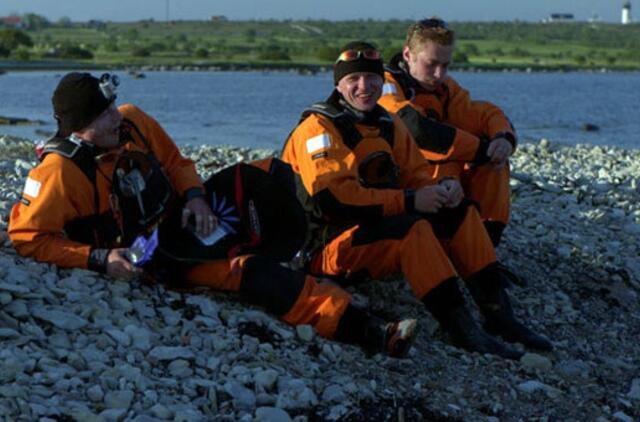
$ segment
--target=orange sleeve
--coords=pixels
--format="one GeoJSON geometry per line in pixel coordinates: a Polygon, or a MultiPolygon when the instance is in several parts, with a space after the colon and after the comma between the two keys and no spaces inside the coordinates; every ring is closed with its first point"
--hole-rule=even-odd
{"type": "Polygon", "coordinates": [[[20,255],[32,257],[38,261],[55,264],[61,267],[87,268],[91,246],[72,241],[64,237],[63,232],[65,223],[77,218],[95,214],[94,186],[73,162],[56,154],[49,154],[40,165],[30,171],[20,201],[14,205],[11,211],[8,233],[13,244],[20,255]]]}
{"type": "Polygon", "coordinates": [[[515,132],[510,122],[502,110],[492,103],[484,101],[475,101],[471,99],[468,91],[460,86],[454,79],[449,78],[447,82],[449,93],[449,101],[447,121],[454,126],[464,130],[476,136],[491,139],[495,138],[498,133],[509,133],[515,138],[515,132]]]}
{"type": "Polygon", "coordinates": [[[429,169],[430,165],[422,155],[414,140],[406,127],[402,121],[398,116],[392,114],[395,129],[394,138],[394,146],[393,148],[394,158],[400,170],[400,184],[402,187],[416,189],[428,185],[434,184],[436,181],[431,177],[429,169]]]}
{"type": "Polygon", "coordinates": [[[400,86],[388,71],[385,75],[385,82],[383,86],[383,94],[378,103],[388,111],[397,114],[405,124],[411,135],[426,159],[432,161],[473,161],[482,145],[477,136],[430,117],[422,106],[406,98],[400,86]]]}
{"type": "Polygon", "coordinates": [[[142,110],[130,104],[126,104],[119,107],[120,111],[124,117],[132,121],[137,125],[148,141],[154,154],[159,161],[166,172],[174,188],[179,195],[183,195],[188,190],[192,188],[198,188],[204,190],[202,182],[196,171],[194,162],[182,156],[178,148],[174,142],[156,120],[142,111],[142,110]]]}
{"type": "Polygon", "coordinates": [[[318,201],[324,213],[331,218],[355,220],[377,216],[398,214],[404,212],[405,192],[399,189],[376,189],[363,187],[359,180],[355,155],[343,142],[338,132],[328,119],[312,115],[296,128],[288,140],[283,153],[283,160],[291,165],[294,171],[299,174],[308,193],[318,201]]]}

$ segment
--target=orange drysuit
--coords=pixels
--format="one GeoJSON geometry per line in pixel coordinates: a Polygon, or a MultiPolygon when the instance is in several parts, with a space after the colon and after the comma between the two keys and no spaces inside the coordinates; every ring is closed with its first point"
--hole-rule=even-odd
{"type": "Polygon", "coordinates": [[[442,282],[456,276],[456,272],[466,278],[496,261],[495,252],[474,206],[464,206],[446,210],[434,215],[421,215],[414,212],[414,190],[435,182],[428,171],[428,166],[404,124],[397,116],[391,115],[378,106],[372,111],[361,116],[342,105],[335,90],[329,100],[303,114],[304,119],[292,133],[285,145],[282,157],[300,177],[305,191],[314,207],[310,217],[317,226],[315,248],[311,247],[310,271],[315,274],[333,275],[347,278],[365,273],[375,278],[401,271],[420,300],[432,289],[442,282]]]}
{"type": "Polygon", "coordinates": [[[386,70],[382,96],[379,102],[385,109],[400,116],[415,139],[423,155],[432,165],[429,171],[435,177],[454,176],[460,180],[468,197],[477,203],[483,221],[497,222],[503,227],[508,223],[510,208],[509,171],[508,166],[497,172],[489,165],[484,165],[487,161],[486,152],[490,141],[501,136],[511,142],[514,149],[516,145],[515,132],[510,122],[500,108],[489,102],[471,100],[468,92],[464,89],[450,76],[438,90],[432,92],[424,89],[410,75],[406,69],[406,65],[399,55],[392,59],[391,64],[386,70]]]}
{"type": "MultiPolygon", "coordinates": [[[[86,226],[88,232],[95,228],[95,236],[84,242],[69,237],[68,226],[75,221],[86,221],[97,215],[108,215],[112,213],[110,196],[113,171],[116,160],[121,150],[117,149],[96,157],[95,185],[77,163],[58,153],[48,153],[39,165],[30,171],[21,199],[12,209],[8,233],[19,254],[64,267],[89,268],[91,250],[97,248],[127,247],[118,238],[106,243],[99,227],[86,226]]],[[[208,261],[189,269],[184,276],[189,283],[208,286],[222,290],[239,291],[244,298],[267,309],[292,324],[312,324],[321,335],[331,337],[336,330],[340,317],[350,303],[350,295],[342,289],[298,272],[291,271],[264,257],[254,255],[208,261]]],[[[123,105],[118,108],[125,120],[130,121],[138,129],[132,132],[133,141],[123,145],[123,150],[147,152],[149,148],[159,162],[168,178],[175,194],[184,197],[195,189],[203,192],[203,186],[192,161],[183,157],[172,140],[155,120],[133,105],[123,105]]]]}

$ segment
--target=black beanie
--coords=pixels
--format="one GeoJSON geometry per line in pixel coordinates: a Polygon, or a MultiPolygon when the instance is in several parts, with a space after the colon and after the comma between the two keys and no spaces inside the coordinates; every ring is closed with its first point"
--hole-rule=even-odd
{"type": "Polygon", "coordinates": [[[69,136],[72,132],[80,130],[87,126],[105,110],[107,109],[114,100],[115,95],[107,99],[100,88],[100,80],[88,73],[72,72],[66,75],[61,79],[52,96],[52,101],[54,112],[54,116],[58,122],[58,136],[69,136]]]}
{"type": "MultiPolygon", "coordinates": [[[[383,59],[375,60],[366,59],[361,55],[356,60],[350,61],[339,61],[334,64],[334,84],[338,85],[339,81],[345,76],[351,73],[360,72],[368,72],[377,74],[384,78],[383,59]]],[[[377,50],[372,44],[361,41],[356,41],[346,44],[340,51],[341,53],[347,50],[354,50],[358,51],[369,50],[377,50]]]]}

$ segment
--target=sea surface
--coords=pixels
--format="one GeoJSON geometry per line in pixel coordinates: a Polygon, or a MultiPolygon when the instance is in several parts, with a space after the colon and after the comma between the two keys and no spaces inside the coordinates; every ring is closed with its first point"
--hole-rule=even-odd
{"type": "MultiPolygon", "coordinates": [[[[116,72],[121,80],[117,101],[134,103],[156,118],[178,144],[224,144],[250,147],[279,149],[298,121],[300,114],[305,107],[328,96],[333,87],[331,74],[301,75],[294,72],[149,72],[140,80],[124,72],[116,72]]],[[[555,142],[570,144],[583,143],[640,148],[640,73],[571,73],[453,72],[453,76],[478,99],[491,101],[501,106],[512,120],[522,141],[537,141],[543,137],[555,142]],[[585,124],[597,125],[599,131],[587,132],[583,128],[585,124]]],[[[40,120],[45,124],[38,126],[0,126],[0,134],[10,134],[35,139],[42,139],[55,130],[50,101],[51,95],[63,72],[11,72],[0,76],[0,116],[19,117],[40,120]]]]}

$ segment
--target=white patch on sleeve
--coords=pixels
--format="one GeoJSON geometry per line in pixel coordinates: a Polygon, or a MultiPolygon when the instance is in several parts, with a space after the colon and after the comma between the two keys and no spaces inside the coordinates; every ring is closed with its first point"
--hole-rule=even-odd
{"type": "Polygon", "coordinates": [[[383,86],[382,91],[382,95],[386,95],[390,94],[392,95],[397,93],[397,90],[395,85],[391,83],[385,83],[383,86]]]}
{"type": "Polygon", "coordinates": [[[307,140],[306,145],[307,153],[311,153],[310,154],[329,147],[331,143],[329,134],[323,133],[307,140]]]}
{"type": "Polygon", "coordinates": [[[28,177],[25,184],[24,188],[23,193],[34,198],[38,197],[41,186],[41,182],[40,182],[29,177],[28,177]]]}

